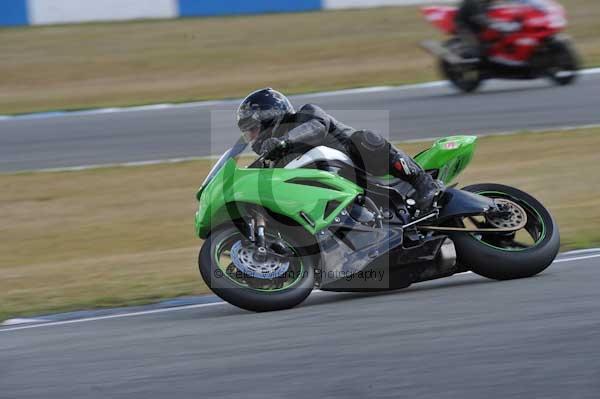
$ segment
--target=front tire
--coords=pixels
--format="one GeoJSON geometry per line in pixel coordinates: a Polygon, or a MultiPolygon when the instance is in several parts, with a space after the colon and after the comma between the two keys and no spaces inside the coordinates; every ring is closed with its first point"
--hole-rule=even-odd
{"type": "Polygon", "coordinates": [[[505,280],[531,277],[543,271],[552,264],[560,249],[560,240],[558,228],[552,216],[541,203],[528,194],[515,188],[498,184],[478,184],[462,188],[463,190],[493,198],[501,198],[510,200],[515,202],[525,209],[528,215],[528,224],[525,228],[535,236],[530,245],[512,245],[506,244],[509,239],[500,240],[495,236],[477,236],[471,233],[451,233],[450,237],[454,242],[457,252],[457,260],[460,265],[482,276],[492,279],[505,280]]]}
{"type": "MultiPolygon", "coordinates": [[[[218,296],[233,305],[246,310],[260,312],[281,310],[291,308],[303,302],[310,294],[314,286],[315,279],[314,275],[315,261],[314,256],[298,253],[293,262],[301,262],[301,267],[295,270],[294,281],[288,285],[281,283],[281,287],[266,289],[258,288],[252,284],[245,286],[236,281],[236,278],[241,276],[242,279],[253,280],[247,276],[242,276],[238,270],[233,274],[220,266],[220,246],[228,240],[243,239],[243,235],[235,225],[227,224],[217,229],[206,239],[199,253],[199,267],[202,278],[209,288],[218,296]]],[[[297,243],[292,236],[282,235],[291,246],[296,245],[300,253],[303,246],[297,243]]]]}
{"type": "Polygon", "coordinates": [[[549,46],[549,51],[551,59],[551,65],[548,70],[548,74],[551,80],[558,85],[562,86],[572,84],[576,79],[580,64],[579,58],[570,42],[560,41],[554,41],[549,46]]]}

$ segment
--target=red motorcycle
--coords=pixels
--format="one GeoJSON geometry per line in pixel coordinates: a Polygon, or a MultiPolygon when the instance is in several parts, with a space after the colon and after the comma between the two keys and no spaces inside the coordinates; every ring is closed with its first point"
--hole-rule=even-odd
{"type": "Polygon", "coordinates": [[[567,85],[575,80],[579,66],[578,57],[569,39],[561,33],[567,25],[565,10],[561,5],[551,0],[513,0],[494,5],[488,11],[488,19],[492,22],[480,35],[479,40],[484,44],[485,54],[478,58],[469,57],[469,45],[457,36],[455,21],[458,9],[450,6],[433,6],[421,8],[425,18],[442,31],[454,37],[443,43],[428,41],[422,43],[422,47],[439,58],[442,73],[454,86],[465,92],[471,92],[477,89],[483,80],[492,78],[509,79],[534,79],[546,76],[559,85],[567,85]]]}

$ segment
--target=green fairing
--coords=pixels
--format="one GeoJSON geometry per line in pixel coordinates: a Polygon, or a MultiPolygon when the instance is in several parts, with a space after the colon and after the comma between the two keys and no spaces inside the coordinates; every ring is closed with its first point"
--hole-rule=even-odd
{"type": "Polygon", "coordinates": [[[431,148],[419,154],[415,157],[415,161],[424,169],[428,171],[433,170],[439,170],[438,179],[442,180],[445,184],[449,184],[453,180],[465,169],[472,159],[475,149],[477,136],[454,136],[438,140],[434,144],[431,148]]]}
{"type": "Polygon", "coordinates": [[[313,235],[332,223],[334,218],[364,190],[352,182],[329,172],[312,169],[272,169],[238,168],[232,158],[223,167],[209,184],[198,193],[199,205],[195,221],[197,235],[204,239],[213,228],[226,221],[237,217],[235,205],[227,208],[227,204],[237,204],[241,203],[256,204],[292,219],[313,235]],[[288,182],[292,179],[301,179],[305,181],[317,182],[332,187],[330,189],[288,182]],[[325,210],[329,201],[338,201],[338,206],[325,217],[325,210]],[[310,218],[311,222],[306,221],[302,213],[310,218]]]}
{"type": "MultiPolygon", "coordinates": [[[[352,182],[329,172],[313,169],[272,169],[238,168],[234,159],[230,159],[218,172],[212,180],[196,194],[200,204],[195,219],[196,235],[205,239],[213,228],[225,222],[239,217],[239,209],[235,204],[256,204],[294,220],[313,235],[330,225],[338,214],[356,198],[364,190],[352,182]],[[292,178],[329,185],[333,189],[289,182],[292,178]],[[340,204],[325,217],[325,210],[329,201],[336,201],[340,204]],[[302,214],[306,215],[312,222],[307,221],[302,214]]],[[[477,136],[455,136],[439,140],[429,149],[415,156],[416,162],[426,170],[439,170],[438,178],[448,185],[458,174],[464,170],[473,157],[477,136]]]]}

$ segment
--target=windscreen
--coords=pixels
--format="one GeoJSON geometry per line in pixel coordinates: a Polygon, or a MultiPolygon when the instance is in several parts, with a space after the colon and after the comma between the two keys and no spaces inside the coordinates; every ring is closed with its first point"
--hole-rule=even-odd
{"type": "Polygon", "coordinates": [[[201,189],[210,182],[220,170],[230,159],[235,158],[243,152],[247,148],[247,143],[244,138],[240,138],[234,145],[233,147],[228,150],[221,156],[217,162],[213,167],[206,178],[202,184],[201,189]]]}

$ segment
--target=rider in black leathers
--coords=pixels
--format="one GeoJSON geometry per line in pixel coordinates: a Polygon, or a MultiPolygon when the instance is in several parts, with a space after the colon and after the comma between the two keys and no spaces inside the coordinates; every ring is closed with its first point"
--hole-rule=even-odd
{"type": "Polygon", "coordinates": [[[488,12],[490,7],[500,0],[463,0],[460,6],[455,19],[456,31],[457,35],[465,46],[465,54],[466,58],[485,58],[492,42],[481,41],[481,34],[486,28],[490,27],[499,34],[509,34],[519,29],[521,25],[519,22],[511,22],[491,21],[488,17],[488,12]]]}
{"type": "Polygon", "coordinates": [[[456,29],[457,34],[467,48],[467,57],[480,58],[485,55],[486,51],[485,44],[479,39],[480,35],[490,23],[487,15],[488,9],[495,0],[463,0],[460,6],[455,19],[456,29]]]}
{"type": "Polygon", "coordinates": [[[253,150],[267,159],[278,159],[287,152],[302,152],[317,146],[327,146],[341,151],[350,156],[353,161],[363,169],[374,175],[385,175],[389,173],[410,183],[415,190],[414,200],[419,211],[424,212],[429,211],[442,188],[442,184],[427,173],[409,156],[392,146],[389,142],[379,135],[370,131],[358,130],[339,122],[316,105],[306,104],[297,113],[287,98],[282,94],[269,88],[251,93],[240,105],[237,112],[238,126],[252,145],[253,150]]]}
{"type": "Polygon", "coordinates": [[[459,8],[456,18],[458,24],[467,28],[475,33],[480,33],[489,23],[487,15],[488,8],[495,0],[463,0],[459,8]]]}

